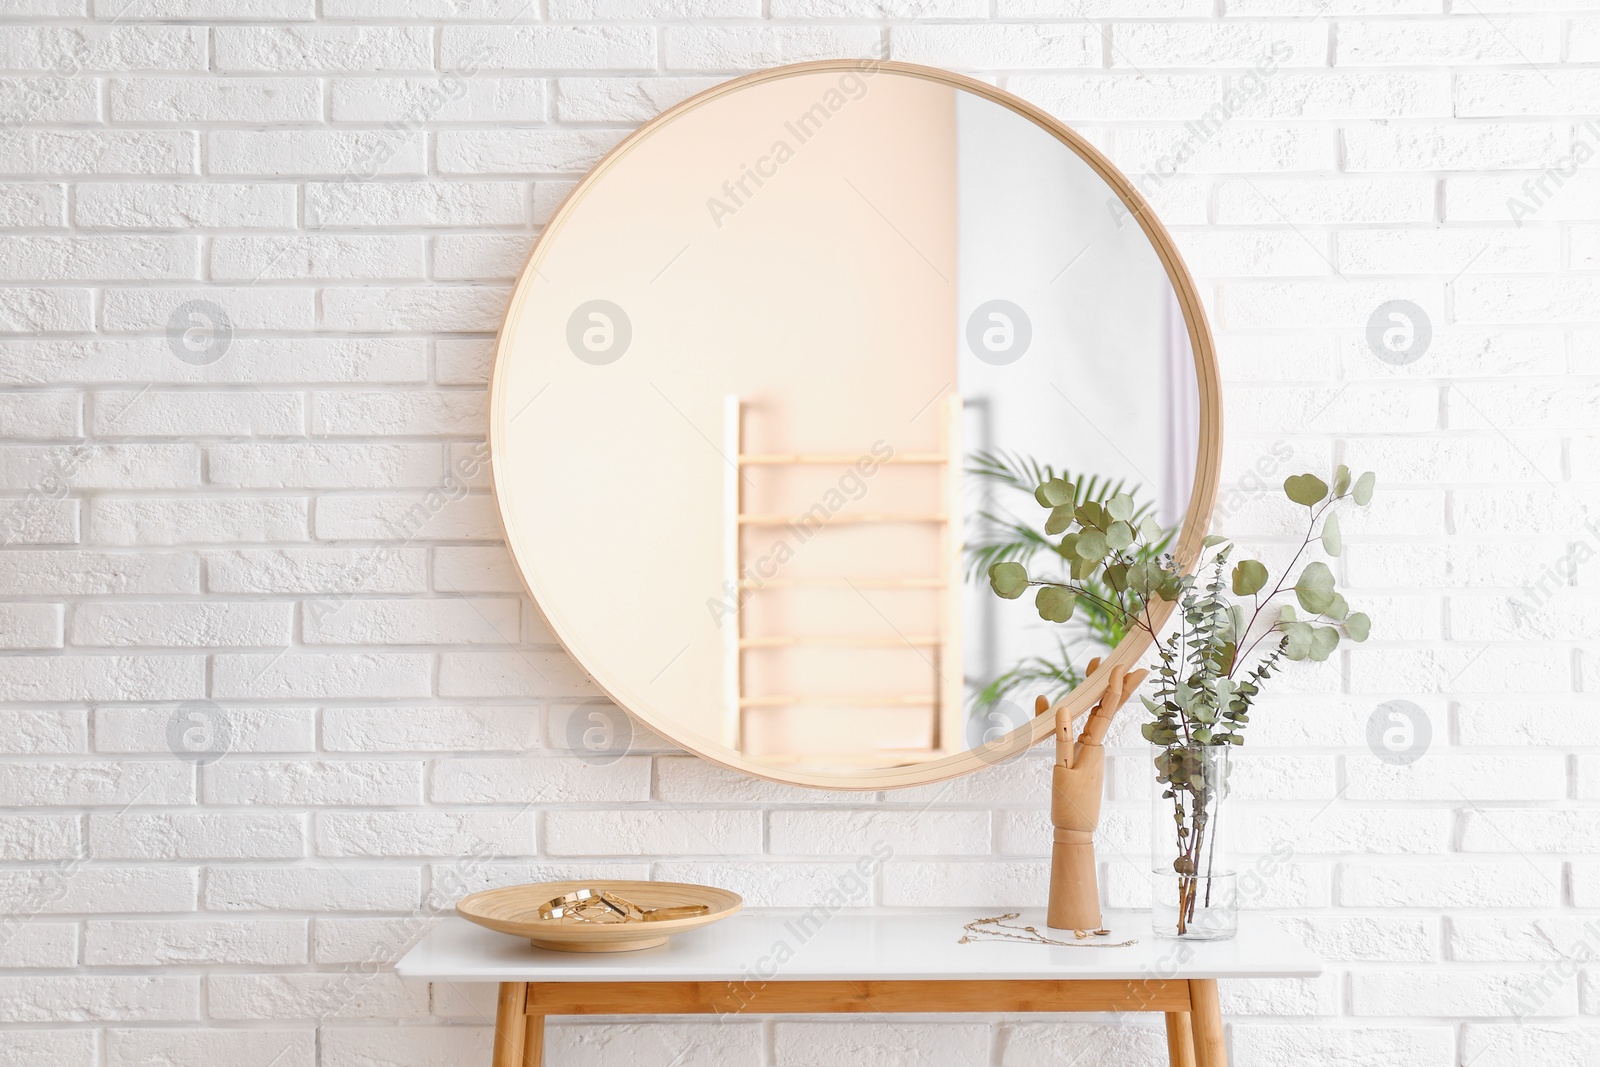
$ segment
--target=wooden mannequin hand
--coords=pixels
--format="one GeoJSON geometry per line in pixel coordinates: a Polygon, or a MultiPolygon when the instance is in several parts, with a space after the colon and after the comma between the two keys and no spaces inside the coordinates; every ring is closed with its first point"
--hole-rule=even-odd
{"type": "MultiPolygon", "coordinates": [[[[1091,711],[1082,733],[1074,744],[1070,738],[1071,721],[1059,711],[1056,728],[1057,756],[1052,808],[1052,821],[1057,828],[1089,834],[1097,827],[1100,813],[1105,762],[1102,743],[1116,714],[1148,674],[1145,670],[1130,671],[1114,667],[1100,699],[1091,711]]],[[[1087,673],[1092,675],[1101,662],[1098,657],[1090,662],[1087,673]]]]}
{"type": "MultiPolygon", "coordinates": [[[[1113,719],[1149,673],[1145,668],[1130,672],[1125,668],[1118,667],[1111,670],[1106,688],[1091,711],[1083,732],[1078,739],[1078,745],[1101,745],[1110,728],[1113,719]]],[[[1086,674],[1092,676],[1101,662],[1098,657],[1091,660],[1086,674]]]]}
{"type": "MultiPolygon", "coordinates": [[[[1149,672],[1143,669],[1130,672],[1123,668],[1114,668],[1108,679],[1108,683],[1099,700],[1091,710],[1083,732],[1077,740],[1079,745],[1101,745],[1116,714],[1137,689],[1149,672]]],[[[1071,750],[1070,721],[1063,713],[1064,709],[1057,709],[1056,737],[1060,762],[1069,769],[1077,765],[1076,754],[1071,750]]],[[[1035,701],[1035,715],[1045,714],[1050,708],[1049,699],[1040,694],[1035,701]]],[[[1090,661],[1086,674],[1093,675],[1102,660],[1097,657],[1090,661]]]]}
{"type": "MultiPolygon", "coordinates": [[[[1051,862],[1050,894],[1047,919],[1050,928],[1095,931],[1101,929],[1101,916],[1093,839],[1101,813],[1105,759],[1102,743],[1117,712],[1146,676],[1147,672],[1113,668],[1108,676],[1106,688],[1092,710],[1075,744],[1071,736],[1071,720],[1063,706],[1057,709],[1056,732],[1057,758],[1052,771],[1051,819],[1054,827],[1051,862]]],[[[1097,658],[1089,663],[1088,674],[1093,675],[1101,661],[1097,658]]]]}

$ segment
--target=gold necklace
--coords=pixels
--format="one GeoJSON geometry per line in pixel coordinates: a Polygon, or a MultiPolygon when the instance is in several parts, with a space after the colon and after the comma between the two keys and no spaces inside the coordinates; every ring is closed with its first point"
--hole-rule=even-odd
{"type": "Polygon", "coordinates": [[[1103,929],[1091,931],[1083,930],[1073,930],[1074,941],[1065,941],[1052,938],[1041,933],[1033,926],[1011,926],[1008,921],[1018,918],[1020,913],[1012,912],[967,923],[963,928],[967,932],[957,942],[962,944],[984,940],[1011,940],[1062,947],[1121,948],[1137,944],[1136,938],[1116,943],[1091,939],[1109,937],[1110,931],[1103,929]]]}

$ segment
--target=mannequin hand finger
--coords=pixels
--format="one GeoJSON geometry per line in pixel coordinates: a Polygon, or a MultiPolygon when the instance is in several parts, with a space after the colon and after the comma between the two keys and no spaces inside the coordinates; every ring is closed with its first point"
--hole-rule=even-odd
{"type": "Polygon", "coordinates": [[[1125,673],[1119,669],[1111,673],[1107,686],[1102,695],[1098,709],[1108,713],[1114,713],[1121,705],[1125,673]]]}

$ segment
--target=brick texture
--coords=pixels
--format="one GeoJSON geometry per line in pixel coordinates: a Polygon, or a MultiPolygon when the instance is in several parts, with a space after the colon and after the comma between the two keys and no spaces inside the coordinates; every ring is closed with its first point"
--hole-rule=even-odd
{"type": "MultiPolygon", "coordinates": [[[[655,112],[732,75],[811,57],[879,55],[959,69],[1018,93],[1072,124],[1140,182],[1194,269],[1218,339],[1229,417],[1220,527],[1269,546],[1285,530],[1261,492],[1297,470],[1344,461],[1379,471],[1385,495],[1348,530],[1342,577],[1380,622],[1374,642],[1282,679],[1259,713],[1238,800],[1245,850],[1273,858],[1252,901],[1328,958],[1325,979],[1237,985],[1224,994],[1238,1067],[1589,1065],[1600,1059],[1600,755],[1600,609],[1600,305],[1600,92],[1600,4],[1592,0],[174,0],[15,0],[0,11],[0,604],[0,909],[0,1067],[408,1067],[487,1062],[492,989],[399,982],[389,965],[440,910],[467,889],[580,872],[716,880],[762,904],[807,905],[849,883],[852,861],[884,843],[895,851],[851,902],[876,907],[1042,904],[1047,833],[1043,752],[950,784],[875,796],[815,792],[734,776],[639,730],[625,758],[590,764],[569,751],[568,723],[597,693],[522,595],[483,481],[429,504],[481,439],[490,345],[511,283],[540,227],[585,168],[655,112]],[[1430,351],[1403,367],[1377,360],[1365,339],[1373,312],[1393,299],[1414,302],[1431,320],[1430,351]],[[1403,698],[1423,709],[1432,747],[1409,766],[1375,759],[1366,731],[1377,706],[1403,698]],[[235,333],[217,360],[177,359],[165,333],[176,315],[206,344],[209,308],[221,308],[235,333]]],[[[1158,1031],[1093,1021],[972,1019],[660,1021],[551,1026],[550,1064],[1023,1066],[1064,1060],[1165,1063],[1158,1031]]],[[[1102,838],[1112,901],[1140,905],[1148,818],[1144,758],[1121,723],[1102,838]]]]}

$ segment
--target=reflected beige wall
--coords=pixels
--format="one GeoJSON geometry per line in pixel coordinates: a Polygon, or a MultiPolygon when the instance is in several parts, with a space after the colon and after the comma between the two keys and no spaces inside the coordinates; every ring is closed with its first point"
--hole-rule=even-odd
{"type": "MultiPolygon", "coordinates": [[[[820,451],[870,455],[875,441],[899,454],[938,447],[937,396],[955,382],[954,89],[918,79],[827,73],[762,83],[686,113],[614,161],[546,246],[527,300],[507,322],[512,349],[503,376],[506,446],[499,453],[502,504],[530,582],[580,659],[608,664],[607,686],[625,705],[646,706],[708,741],[723,734],[723,591],[724,395],[742,397],[747,451],[820,451]],[[567,319],[576,306],[597,298],[618,304],[632,322],[632,344],[617,362],[596,367],[567,348],[567,319]]],[[[845,469],[753,470],[745,484],[745,510],[803,511],[835,492],[845,509],[927,512],[937,499],[929,470],[888,467],[848,482],[845,469]]],[[[918,653],[752,653],[747,692],[932,692],[930,662],[918,653]]],[[[747,633],[929,630],[932,596],[865,597],[846,588],[841,596],[760,593],[747,610],[747,633]]],[[[930,711],[795,710],[747,712],[752,745],[791,751],[925,744],[930,711]]],[[[934,573],[937,562],[933,530],[831,528],[793,549],[779,575],[934,573]]],[[[782,529],[747,532],[746,558],[772,556],[782,529]]]]}

